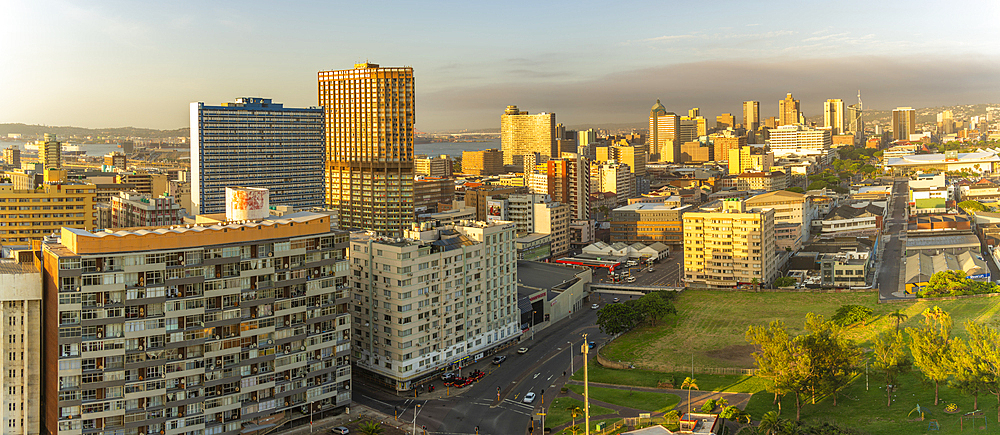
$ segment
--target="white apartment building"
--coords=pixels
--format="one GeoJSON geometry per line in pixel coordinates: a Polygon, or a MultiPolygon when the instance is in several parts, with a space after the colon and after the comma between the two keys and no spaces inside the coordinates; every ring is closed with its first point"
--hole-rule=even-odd
{"type": "Polygon", "coordinates": [[[805,150],[829,150],[832,146],[832,136],[830,128],[817,128],[796,124],[784,125],[769,131],[770,137],[768,143],[772,152],[777,156],[792,153],[801,153],[805,150]]]}
{"type": "Polygon", "coordinates": [[[709,204],[696,211],[687,212],[683,216],[685,282],[688,286],[718,288],[750,288],[757,285],[769,285],[778,274],[776,258],[775,213],[773,209],[765,209],[758,212],[748,212],[743,201],[735,198],[709,204]]]}
{"type": "Polygon", "coordinates": [[[758,212],[773,208],[775,214],[776,242],[778,248],[788,248],[794,251],[798,249],[809,240],[811,223],[817,216],[817,211],[812,201],[804,194],[782,190],[777,190],[748,198],[745,202],[745,206],[748,211],[758,212]]]}
{"type": "Polygon", "coordinates": [[[431,223],[414,224],[401,238],[393,239],[358,233],[352,235],[350,252],[352,297],[350,311],[355,319],[355,360],[361,375],[402,392],[435,379],[442,369],[458,368],[490,355],[497,347],[519,338],[521,333],[517,300],[516,231],[513,223],[496,221],[491,223],[472,222],[436,227],[431,223]]]}
{"type": "Polygon", "coordinates": [[[2,431],[2,435],[36,435],[40,433],[41,354],[41,324],[42,282],[40,273],[30,261],[22,263],[3,259],[0,263],[0,339],[0,382],[2,386],[2,431]]]}

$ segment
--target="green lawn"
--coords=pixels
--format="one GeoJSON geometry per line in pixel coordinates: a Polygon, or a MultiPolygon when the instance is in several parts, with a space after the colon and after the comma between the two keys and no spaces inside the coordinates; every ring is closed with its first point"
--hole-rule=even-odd
{"type": "MultiPolygon", "coordinates": [[[[628,370],[616,370],[602,367],[592,360],[588,367],[588,372],[589,381],[594,382],[622,385],[649,387],[657,387],[660,382],[672,382],[676,379],[679,384],[684,378],[690,376],[690,373],[676,372],[660,372],[636,369],[628,370]]],[[[764,391],[766,385],[765,381],[760,378],[752,376],[695,374],[695,379],[700,390],[741,393],[753,393],[764,391]]],[[[583,370],[579,369],[571,379],[583,381],[583,370]]]]}
{"type": "MultiPolygon", "coordinates": [[[[557,397],[551,404],[546,413],[546,420],[545,422],[547,427],[555,427],[572,422],[572,415],[566,408],[577,406],[583,409],[583,401],[567,397],[557,397]]],[[[591,405],[591,411],[592,415],[597,415],[614,414],[616,411],[599,406],[591,405]]],[[[582,415],[575,420],[581,425],[584,419],[582,415]]]]}
{"type": "MultiPolygon", "coordinates": [[[[873,373],[869,380],[869,390],[865,389],[865,377],[863,373],[844,389],[838,400],[838,406],[834,407],[831,398],[821,398],[815,405],[808,403],[802,408],[802,420],[810,424],[833,423],[862,430],[872,435],[915,434],[937,433],[942,434],[961,434],[959,415],[974,410],[972,397],[945,386],[940,387],[940,405],[934,406],[933,385],[921,383],[919,373],[911,372],[900,377],[898,389],[893,393],[894,401],[891,407],[886,407],[887,399],[883,380],[873,373]],[[911,417],[906,415],[918,405],[931,412],[922,423],[915,412],[911,417]],[[959,414],[953,415],[942,412],[948,403],[956,403],[960,409],[959,414]],[[928,422],[935,418],[940,426],[940,431],[927,432],[928,422]]],[[[772,394],[762,393],[752,397],[746,409],[756,421],[767,411],[777,410],[772,394]]],[[[997,433],[997,405],[995,396],[980,394],[978,406],[989,420],[990,433],[997,433]]],[[[795,402],[793,396],[783,398],[781,418],[795,419],[795,402]]],[[[978,417],[975,426],[980,428],[984,423],[983,417],[978,417]]],[[[970,420],[965,420],[965,430],[970,431],[970,420]]],[[[984,433],[977,430],[969,433],[984,433]]]]}
{"type": "MultiPolygon", "coordinates": [[[[669,318],[655,327],[639,327],[603,347],[602,355],[610,360],[630,361],[642,369],[684,372],[692,363],[699,367],[726,367],[753,368],[752,347],[745,340],[745,333],[750,325],[763,325],[775,320],[782,320],[793,334],[801,333],[806,313],[813,312],[830,318],[840,306],[847,304],[865,305],[873,309],[875,316],[869,324],[853,329],[848,335],[861,343],[867,342],[881,331],[895,327],[894,321],[884,315],[901,308],[909,317],[900,327],[904,328],[920,322],[922,310],[937,305],[952,314],[957,335],[964,336],[963,323],[967,320],[987,321],[998,317],[1000,303],[995,298],[975,298],[949,301],[877,304],[877,294],[873,292],[851,293],[769,293],[687,290],[678,295],[674,303],[680,315],[669,318]]],[[[623,380],[629,375],[618,375],[623,380]]]]}
{"type": "MultiPolygon", "coordinates": [[[[615,405],[651,412],[666,412],[675,407],[680,401],[680,397],[669,393],[662,393],[638,391],[630,391],[611,388],[589,387],[589,394],[592,399],[597,400],[615,405]]],[[[584,388],[582,385],[566,385],[569,389],[579,394],[583,394],[584,388]]]]}

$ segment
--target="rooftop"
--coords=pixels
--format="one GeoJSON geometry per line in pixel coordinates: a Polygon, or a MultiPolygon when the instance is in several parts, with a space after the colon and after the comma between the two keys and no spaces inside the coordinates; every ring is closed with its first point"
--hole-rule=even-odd
{"type": "Polygon", "coordinates": [[[577,279],[578,275],[586,271],[569,266],[539,262],[522,260],[518,260],[517,264],[518,280],[519,285],[544,289],[550,289],[557,290],[563,288],[566,283],[577,279]]]}
{"type": "Polygon", "coordinates": [[[620,207],[614,209],[614,211],[677,211],[684,210],[691,207],[691,205],[676,206],[668,205],[664,203],[653,203],[637,202],[632,204],[620,207]]]}
{"type": "Polygon", "coordinates": [[[960,235],[946,235],[911,237],[907,238],[905,245],[905,250],[916,249],[941,249],[955,247],[979,247],[980,243],[977,236],[968,234],[960,235]]]}

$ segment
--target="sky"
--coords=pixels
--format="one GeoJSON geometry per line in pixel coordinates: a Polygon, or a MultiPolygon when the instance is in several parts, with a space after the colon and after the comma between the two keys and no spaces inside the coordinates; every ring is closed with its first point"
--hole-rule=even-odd
{"type": "Polygon", "coordinates": [[[291,107],[317,106],[317,71],[348,68],[365,60],[385,66],[413,66],[416,79],[416,128],[422,132],[499,127],[500,115],[508,104],[530,112],[555,112],[557,121],[570,126],[613,123],[644,123],[657,98],[669,110],[681,113],[698,106],[708,118],[723,113],[740,114],[742,100],[761,100],[761,117],[777,116],[778,101],[791,91],[808,117],[822,113],[822,101],[837,97],[854,104],[860,89],[866,108],[885,110],[900,106],[923,107],[1000,102],[1000,1],[784,1],[436,1],[98,1],[0,0],[0,121],[99,128],[128,126],[169,129],[189,127],[190,102],[220,103],[247,96],[264,97],[291,107]]]}

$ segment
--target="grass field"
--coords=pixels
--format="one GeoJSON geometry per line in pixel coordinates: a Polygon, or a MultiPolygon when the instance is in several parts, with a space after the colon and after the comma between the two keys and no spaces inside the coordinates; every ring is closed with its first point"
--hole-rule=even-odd
{"type": "Polygon", "coordinates": [[[974,298],[950,301],[878,304],[876,292],[852,293],[767,293],[688,290],[680,293],[674,303],[680,313],[655,327],[641,326],[603,347],[601,354],[607,359],[633,362],[637,367],[658,371],[683,371],[692,364],[699,367],[726,367],[751,368],[755,365],[751,354],[753,349],[744,339],[745,333],[750,325],[764,325],[774,320],[782,320],[793,334],[801,334],[805,315],[810,312],[824,315],[828,320],[841,305],[856,304],[871,307],[875,316],[869,324],[849,331],[849,336],[860,343],[865,343],[880,332],[895,327],[894,321],[885,315],[897,309],[903,310],[910,317],[902,323],[901,328],[914,325],[923,317],[919,315],[924,309],[937,305],[952,314],[957,335],[964,335],[963,323],[967,320],[989,321],[1000,317],[1000,299],[988,298],[974,298]]]}
{"type": "MultiPolygon", "coordinates": [[[[996,325],[1000,320],[1000,298],[977,298],[949,301],[877,304],[875,293],[814,294],[810,293],[755,293],[688,290],[680,294],[675,302],[680,314],[656,328],[642,327],[624,335],[602,349],[602,356],[614,360],[630,361],[644,369],[617,370],[600,367],[593,363],[588,368],[590,381],[626,385],[655,387],[658,383],[688,376],[683,368],[690,366],[693,353],[695,367],[753,367],[752,349],[743,338],[749,325],[764,325],[774,320],[782,319],[792,334],[800,334],[806,313],[812,312],[829,317],[843,304],[856,304],[871,307],[876,316],[866,324],[853,327],[847,335],[864,346],[880,332],[894,328],[896,323],[887,315],[898,308],[910,317],[900,325],[902,330],[921,321],[923,310],[936,305],[949,312],[953,320],[955,336],[965,337],[964,322],[971,320],[996,325]]],[[[961,430],[960,415],[975,409],[972,398],[942,384],[940,389],[941,403],[933,406],[933,385],[922,381],[920,373],[915,371],[901,376],[892,407],[886,407],[885,385],[880,376],[872,370],[867,387],[864,372],[843,389],[838,406],[834,407],[830,397],[818,398],[816,404],[808,403],[802,409],[802,421],[809,424],[833,423],[862,430],[873,435],[908,433],[958,434],[961,430]],[[925,422],[907,414],[918,404],[931,411],[925,422]],[[947,414],[942,411],[948,403],[957,403],[960,414],[947,414]],[[940,426],[940,430],[928,431],[928,425],[933,418],[940,426]]],[[[756,421],[767,411],[777,410],[772,394],[766,393],[766,381],[756,377],[695,374],[701,390],[754,393],[746,409],[756,421]]],[[[984,413],[992,433],[997,433],[997,398],[988,394],[980,394],[978,406],[984,413]]],[[[795,418],[794,395],[782,399],[782,418],[795,418]]],[[[965,419],[965,429],[983,427],[984,419],[980,416],[975,423],[965,419]]],[[[582,370],[574,374],[574,379],[582,379],[582,370]]]]}
{"type": "MultiPolygon", "coordinates": [[[[577,406],[583,409],[583,401],[567,397],[557,397],[550,405],[546,413],[546,420],[545,422],[547,427],[557,427],[563,424],[572,423],[572,417],[567,408],[577,406]]],[[[590,405],[592,415],[598,415],[613,414],[617,411],[598,406],[590,405]]],[[[584,418],[581,416],[576,419],[577,424],[582,424],[584,418]]]]}
{"type": "MultiPolygon", "coordinates": [[[[630,391],[610,388],[590,387],[589,394],[592,399],[620,406],[651,412],[666,412],[675,407],[680,401],[680,397],[669,393],[662,393],[638,391],[630,391]]],[[[579,394],[583,394],[584,389],[582,385],[567,385],[569,389],[579,394]]]]}

